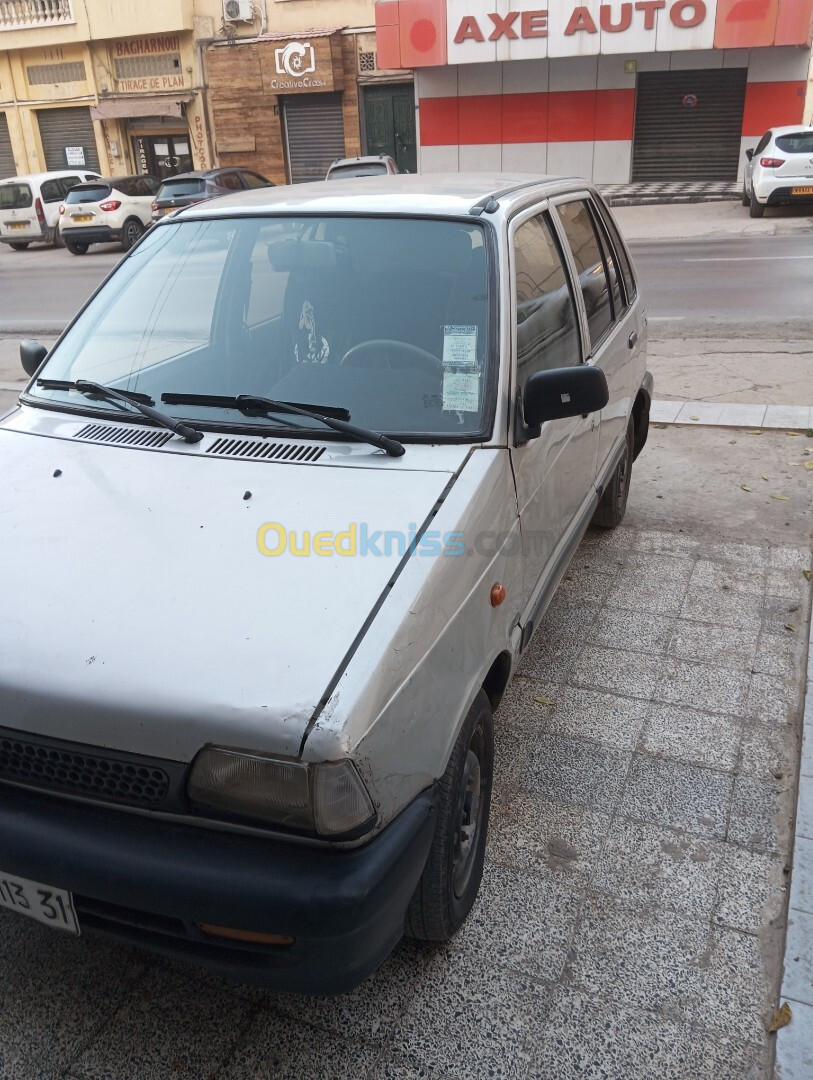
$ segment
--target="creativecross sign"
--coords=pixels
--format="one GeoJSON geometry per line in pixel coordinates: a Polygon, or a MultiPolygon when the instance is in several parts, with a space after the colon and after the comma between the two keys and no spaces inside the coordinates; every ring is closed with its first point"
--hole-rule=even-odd
{"type": "Polygon", "coordinates": [[[762,47],[772,45],[810,45],[813,0],[599,0],[577,3],[567,0],[461,0],[378,0],[375,9],[379,68],[436,66],[446,64],[585,55],[762,47]]]}

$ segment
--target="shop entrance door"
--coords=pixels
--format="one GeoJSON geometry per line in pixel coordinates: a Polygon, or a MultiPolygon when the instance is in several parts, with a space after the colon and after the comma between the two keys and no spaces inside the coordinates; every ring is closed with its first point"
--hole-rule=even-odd
{"type": "Polygon", "coordinates": [[[402,171],[413,173],[417,172],[417,153],[416,148],[414,91],[412,82],[386,86],[364,87],[366,152],[371,155],[383,154],[391,156],[402,171]]]}
{"type": "Polygon", "coordinates": [[[141,135],[133,136],[133,147],[136,164],[140,172],[163,178],[192,170],[189,136],[185,134],[163,134],[161,135],[141,135]]]}

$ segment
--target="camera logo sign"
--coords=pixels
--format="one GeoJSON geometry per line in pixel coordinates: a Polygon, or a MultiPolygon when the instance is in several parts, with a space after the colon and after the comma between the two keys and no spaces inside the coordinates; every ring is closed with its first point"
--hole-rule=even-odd
{"type": "Polygon", "coordinates": [[[316,70],[316,55],[313,45],[308,42],[291,41],[274,51],[276,74],[282,77],[271,81],[271,90],[289,90],[319,88],[327,88],[327,81],[323,78],[314,77],[313,74],[316,70]]]}

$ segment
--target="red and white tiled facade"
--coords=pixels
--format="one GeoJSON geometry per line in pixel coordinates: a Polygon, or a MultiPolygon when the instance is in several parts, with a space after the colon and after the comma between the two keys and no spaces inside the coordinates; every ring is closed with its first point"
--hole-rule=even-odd
{"type": "Polygon", "coordinates": [[[575,3],[568,0],[522,0],[376,0],[378,67],[414,69],[419,132],[420,171],[512,170],[586,175],[599,183],[623,183],[630,180],[638,72],[698,69],[747,68],[747,83],[741,130],[742,147],[750,146],[771,125],[802,123],[810,60],[813,0],[645,0],[575,3]]]}

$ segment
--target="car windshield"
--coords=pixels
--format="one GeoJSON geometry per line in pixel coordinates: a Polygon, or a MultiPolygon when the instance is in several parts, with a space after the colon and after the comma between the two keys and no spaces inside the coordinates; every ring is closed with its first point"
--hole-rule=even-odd
{"type": "MultiPolygon", "coordinates": [[[[160,406],[162,394],[235,396],[253,395],[306,405],[345,409],[354,424],[397,435],[474,437],[487,431],[494,378],[488,358],[489,276],[485,233],[480,223],[417,218],[278,216],[177,222],[156,227],[102,288],[51,354],[43,375],[50,380],[91,380],[121,390],[146,394],[160,406]]],[[[233,405],[208,401],[167,407],[174,416],[204,423],[270,426],[275,421],[292,427],[290,416],[272,412],[273,419],[244,415],[233,405]]],[[[70,390],[32,387],[32,396],[87,408],[70,390]]],[[[318,423],[298,416],[295,422],[331,438],[318,423]]],[[[95,401],[93,408],[117,408],[95,401]]]]}
{"type": "Polygon", "coordinates": [[[27,184],[19,183],[8,184],[0,185],[0,209],[23,209],[31,206],[33,201],[31,188],[27,184]]]}
{"type": "Polygon", "coordinates": [[[368,163],[370,164],[338,166],[331,169],[327,179],[343,179],[349,177],[355,177],[386,174],[387,170],[386,164],[382,163],[368,163]]]}
{"type": "Polygon", "coordinates": [[[111,187],[107,184],[87,184],[80,187],[74,187],[69,190],[65,199],[65,204],[93,203],[101,201],[107,198],[111,193],[111,187]]]}
{"type": "Polygon", "coordinates": [[[205,189],[205,180],[201,178],[190,178],[186,179],[167,181],[161,187],[158,193],[158,199],[171,199],[204,193],[205,189]]]}
{"type": "Polygon", "coordinates": [[[776,145],[779,150],[788,153],[813,154],[813,130],[809,130],[781,135],[776,138],[776,145]]]}

